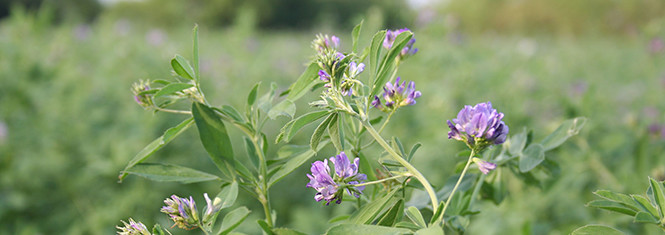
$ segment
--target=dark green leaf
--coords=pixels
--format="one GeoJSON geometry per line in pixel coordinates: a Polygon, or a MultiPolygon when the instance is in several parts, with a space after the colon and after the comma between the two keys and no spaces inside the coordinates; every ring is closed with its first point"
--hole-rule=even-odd
{"type": "Polygon", "coordinates": [[[127,173],[125,173],[128,169],[145,160],[155,152],[163,147],[189,127],[190,127],[193,122],[193,118],[188,118],[176,126],[168,129],[163,135],[153,141],[141,150],[128,164],[123,171],[119,176],[120,183],[126,177],[127,173]]]}
{"type": "Polygon", "coordinates": [[[405,211],[405,212],[408,218],[418,226],[421,228],[425,228],[428,226],[427,225],[421,213],[416,207],[412,206],[405,211]]]}
{"type": "Polygon", "coordinates": [[[339,114],[332,117],[332,118],[328,127],[328,131],[331,141],[335,147],[338,152],[345,150],[343,144],[344,142],[342,129],[340,123],[342,118],[339,118],[339,114]]]}
{"type": "Polygon", "coordinates": [[[624,214],[628,215],[633,216],[637,213],[633,210],[632,209],[617,202],[602,200],[596,200],[588,203],[586,206],[599,208],[602,209],[613,211],[624,214]]]}
{"type": "Polygon", "coordinates": [[[337,119],[337,113],[332,113],[325,119],[324,119],[314,131],[310,140],[310,145],[311,149],[317,149],[317,147],[321,141],[323,137],[323,135],[332,121],[337,119]]]}
{"type": "Polygon", "coordinates": [[[638,202],[641,208],[641,211],[649,212],[650,213],[654,216],[659,216],[658,209],[656,209],[652,203],[650,203],[648,199],[640,195],[631,195],[632,198],[637,202],[638,202]]]}
{"type": "Polygon", "coordinates": [[[247,99],[247,106],[249,107],[253,106],[258,96],[258,89],[261,83],[260,82],[256,84],[255,84],[251,91],[250,92],[247,99]]]}
{"type": "Polygon", "coordinates": [[[607,190],[599,190],[593,193],[597,195],[608,200],[618,202],[632,209],[632,210],[639,211],[641,207],[641,205],[631,197],[627,195],[619,193],[612,192],[607,190]]]}
{"type": "Polygon", "coordinates": [[[658,219],[649,213],[645,212],[639,212],[635,215],[634,222],[643,223],[648,223],[659,224],[659,223],[658,219]]]}
{"type": "Polygon", "coordinates": [[[232,121],[236,123],[244,124],[245,122],[245,120],[241,114],[232,106],[226,105],[222,105],[220,109],[214,108],[213,109],[218,111],[227,117],[231,118],[232,121]]]}
{"type": "Polygon", "coordinates": [[[154,226],[153,225],[152,234],[157,235],[164,235],[164,232],[161,226],[162,225],[156,224],[154,226]]]}
{"type": "Polygon", "coordinates": [[[235,209],[224,216],[220,230],[219,234],[227,234],[230,232],[242,223],[249,214],[251,212],[247,208],[243,206],[235,209]]]}
{"type": "Polygon", "coordinates": [[[651,189],[652,188],[655,201],[654,201],[656,205],[659,210],[659,217],[662,218],[664,217],[665,209],[665,196],[662,183],[659,182],[652,178],[650,178],[649,177],[651,189]]]}
{"type": "Polygon", "coordinates": [[[311,63],[301,75],[295,83],[290,87],[290,91],[287,98],[289,100],[294,101],[298,99],[304,95],[309,89],[312,86],[317,82],[318,74],[320,69],[317,63],[311,63]]]}
{"type": "Polygon", "coordinates": [[[295,134],[305,126],[323,117],[329,113],[329,111],[323,110],[321,111],[314,111],[303,115],[291,121],[284,126],[280,131],[285,134],[283,138],[285,142],[289,142],[295,134]]]}
{"type": "Polygon", "coordinates": [[[554,132],[549,135],[541,142],[543,147],[546,152],[557,147],[567,140],[570,137],[578,134],[581,129],[586,123],[586,118],[582,117],[578,117],[576,118],[564,121],[554,132]]]}
{"type": "Polygon", "coordinates": [[[140,163],[125,171],[127,173],[141,176],[154,181],[168,182],[191,183],[215,180],[220,180],[220,178],[214,175],[189,168],[181,166],[175,165],[155,163],[140,163]]]}
{"type": "Polygon", "coordinates": [[[310,149],[295,156],[286,162],[275,174],[271,176],[268,183],[269,187],[280,180],[284,177],[289,174],[294,170],[309,160],[313,156],[322,148],[327,144],[325,142],[324,144],[319,146],[319,147],[316,151],[311,149],[310,149]]]}
{"type": "Polygon", "coordinates": [[[411,149],[411,150],[406,160],[409,162],[410,162],[415,154],[415,152],[423,145],[420,143],[416,143],[411,149]]]}
{"type": "Polygon", "coordinates": [[[220,118],[213,109],[203,104],[196,102],[192,103],[192,113],[199,131],[200,139],[204,147],[217,167],[224,172],[225,168],[224,162],[234,163],[233,151],[231,142],[224,124],[220,118]]]}
{"type": "Polygon", "coordinates": [[[247,154],[253,166],[258,169],[259,165],[259,157],[256,151],[256,149],[253,143],[249,138],[245,137],[244,136],[245,147],[247,154]]]}
{"type": "Polygon", "coordinates": [[[575,230],[570,234],[572,235],[623,235],[624,233],[611,227],[603,225],[586,225],[584,226],[579,228],[575,230]]]}
{"type": "Polygon", "coordinates": [[[398,190],[394,190],[381,198],[377,199],[366,204],[358,211],[349,218],[349,222],[357,224],[364,224],[371,223],[375,218],[389,203],[395,194],[398,190]]]}
{"type": "Polygon", "coordinates": [[[258,223],[260,227],[265,233],[265,234],[270,235],[274,235],[271,228],[267,223],[266,221],[262,220],[257,220],[256,222],[258,223]]]}
{"type": "Polygon", "coordinates": [[[180,76],[187,79],[192,80],[196,77],[195,74],[194,70],[185,58],[179,55],[176,55],[171,61],[171,65],[174,71],[180,76]]]}
{"type": "Polygon", "coordinates": [[[393,235],[410,234],[412,230],[401,228],[387,227],[375,225],[351,224],[340,224],[329,229],[326,233],[328,235],[347,235],[352,234],[375,235],[393,235]]]}
{"type": "Polygon", "coordinates": [[[386,226],[392,227],[394,224],[401,220],[402,216],[404,212],[404,201],[405,200],[401,199],[387,211],[381,217],[377,223],[377,225],[386,226]]]}
{"type": "Polygon", "coordinates": [[[358,155],[360,165],[359,168],[362,172],[366,173],[367,179],[369,181],[373,181],[377,180],[374,169],[371,165],[367,157],[361,152],[359,152],[358,155]]]}
{"type": "Polygon", "coordinates": [[[519,168],[522,173],[527,172],[531,170],[540,164],[545,158],[544,149],[542,145],[538,144],[531,144],[524,150],[522,155],[520,155],[519,162],[519,168]]]}
{"type": "Polygon", "coordinates": [[[364,20],[361,20],[361,22],[353,28],[352,33],[352,52],[357,53],[357,45],[360,34],[364,20]]]}
{"type": "Polygon", "coordinates": [[[287,100],[284,100],[272,107],[268,113],[268,116],[273,120],[280,116],[285,116],[289,118],[293,118],[294,114],[295,114],[296,108],[295,104],[290,100],[286,99],[287,100]]]}
{"type": "Polygon", "coordinates": [[[393,137],[392,146],[393,144],[393,149],[397,151],[400,155],[400,156],[404,157],[406,155],[404,149],[404,148],[401,142],[398,137],[393,137]]]}
{"type": "Polygon", "coordinates": [[[154,96],[154,98],[158,98],[159,97],[173,94],[189,88],[193,87],[194,85],[187,83],[172,83],[160,89],[154,96]]]}

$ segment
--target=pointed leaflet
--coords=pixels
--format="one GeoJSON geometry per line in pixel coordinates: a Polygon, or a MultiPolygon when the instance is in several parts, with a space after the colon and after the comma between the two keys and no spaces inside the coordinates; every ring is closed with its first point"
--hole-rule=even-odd
{"type": "Polygon", "coordinates": [[[585,206],[600,208],[601,209],[603,209],[613,211],[624,214],[632,216],[634,216],[637,212],[628,207],[620,203],[611,201],[603,200],[595,200],[590,202],[585,206]]]}
{"type": "Polygon", "coordinates": [[[227,208],[231,206],[235,203],[238,193],[238,183],[235,181],[229,185],[223,188],[220,192],[216,197],[221,199],[221,209],[227,208]]]}
{"type": "Polygon", "coordinates": [[[279,169],[275,174],[271,176],[268,183],[269,187],[280,180],[287,175],[303,164],[316,154],[320,149],[326,146],[328,142],[326,141],[315,150],[309,149],[295,156],[290,159],[283,165],[279,169]]]}
{"type": "Polygon", "coordinates": [[[174,71],[180,76],[187,79],[192,80],[196,77],[195,74],[194,70],[185,58],[179,55],[176,55],[171,61],[171,65],[174,71]]]}
{"type": "Polygon", "coordinates": [[[652,178],[649,178],[651,187],[653,191],[655,201],[657,208],[658,206],[660,218],[663,218],[665,213],[665,196],[663,188],[663,184],[659,182],[652,178]]]}
{"type": "Polygon", "coordinates": [[[289,142],[296,133],[305,126],[321,118],[329,113],[329,111],[324,110],[320,111],[314,111],[303,115],[293,120],[288,123],[282,128],[280,133],[280,137],[283,137],[284,142],[289,142]]]}
{"type": "Polygon", "coordinates": [[[565,121],[553,132],[544,139],[541,143],[543,146],[545,151],[548,151],[557,147],[567,140],[570,137],[578,134],[581,129],[586,124],[586,118],[582,117],[576,117],[578,118],[570,119],[565,121]]]}
{"type": "Polygon", "coordinates": [[[304,95],[309,89],[312,86],[316,83],[318,76],[319,66],[315,63],[311,63],[306,69],[303,73],[294,84],[290,87],[289,92],[287,99],[294,101],[298,99],[304,95]]]}
{"type": "Polygon", "coordinates": [[[220,180],[220,178],[214,175],[203,172],[182,166],[166,164],[152,163],[139,163],[124,172],[144,177],[151,180],[165,182],[193,183],[198,182],[214,180],[220,180]]]}
{"type": "Polygon", "coordinates": [[[231,164],[234,164],[234,157],[231,142],[224,124],[220,118],[213,109],[203,104],[196,102],[192,103],[192,111],[199,133],[201,141],[204,147],[217,167],[224,172],[225,167],[224,160],[231,164]]]}
{"type": "Polygon", "coordinates": [[[222,223],[219,234],[229,234],[234,229],[242,223],[249,214],[251,212],[247,208],[243,206],[244,207],[239,207],[225,215],[222,221],[222,223]]]}
{"type": "Polygon", "coordinates": [[[359,24],[354,27],[352,33],[352,38],[353,42],[352,51],[353,53],[357,53],[357,45],[360,33],[364,20],[362,20],[359,24]]]}
{"type": "Polygon", "coordinates": [[[394,190],[383,197],[375,200],[366,204],[358,211],[349,218],[349,222],[357,224],[364,224],[371,223],[374,219],[389,203],[395,194],[398,190],[394,190]]]}
{"type": "Polygon", "coordinates": [[[332,113],[325,119],[324,119],[314,131],[310,140],[310,146],[312,150],[317,149],[317,147],[321,141],[323,137],[324,132],[326,131],[332,120],[336,120],[337,113],[332,113]]]}
{"type": "Polygon", "coordinates": [[[156,98],[167,95],[170,95],[183,90],[193,87],[194,85],[187,83],[172,83],[162,88],[157,92],[155,93],[154,98],[156,98]]]}
{"type": "Polygon", "coordinates": [[[244,137],[245,147],[247,154],[253,166],[257,169],[259,168],[259,157],[257,153],[256,149],[253,143],[248,137],[244,137]]]}
{"type": "Polygon", "coordinates": [[[407,31],[398,35],[395,40],[391,49],[387,52],[378,68],[377,75],[373,82],[373,86],[369,97],[373,97],[382,89],[384,85],[390,78],[390,76],[395,68],[395,58],[400,54],[402,49],[409,41],[413,36],[412,32],[407,31]]]}
{"type": "Polygon", "coordinates": [[[404,200],[400,199],[396,204],[392,206],[392,208],[384,213],[377,223],[377,225],[386,226],[392,226],[399,221],[400,221],[404,212],[404,200]]]}
{"type": "Polygon", "coordinates": [[[658,210],[651,204],[647,198],[640,195],[631,195],[632,198],[637,202],[638,202],[641,207],[641,210],[644,211],[648,212],[652,215],[655,216],[659,216],[658,210]]]}
{"type": "Polygon", "coordinates": [[[519,168],[522,173],[527,172],[538,166],[542,162],[545,160],[545,151],[542,145],[538,144],[530,144],[523,152],[523,154],[519,155],[519,168]]]}
{"type": "MultiPolygon", "coordinates": [[[[373,37],[370,47],[370,65],[371,79],[377,79],[376,78],[377,71],[378,65],[378,61],[381,51],[383,42],[386,34],[386,30],[384,30],[377,32],[373,37]]],[[[373,83],[370,79],[370,84],[373,83]]]]}
{"type": "Polygon", "coordinates": [[[268,113],[269,118],[273,120],[280,116],[285,116],[289,118],[291,118],[295,115],[296,108],[295,104],[290,100],[286,99],[287,100],[284,100],[272,107],[268,113]]]}
{"type": "Polygon", "coordinates": [[[405,212],[408,218],[417,225],[421,228],[425,228],[428,226],[427,225],[421,213],[416,207],[412,206],[411,205],[405,212]]]}
{"type": "Polygon", "coordinates": [[[188,118],[176,126],[168,129],[163,135],[156,139],[141,150],[128,164],[119,176],[120,183],[127,175],[126,171],[130,168],[143,161],[150,156],[155,152],[160,149],[167,144],[177,136],[186,130],[193,122],[193,118],[188,118]]]}

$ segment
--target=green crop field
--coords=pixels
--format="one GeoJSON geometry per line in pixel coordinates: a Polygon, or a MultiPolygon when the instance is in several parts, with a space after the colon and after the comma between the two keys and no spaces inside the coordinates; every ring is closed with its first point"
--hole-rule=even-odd
{"type": "MultiPolygon", "coordinates": [[[[650,177],[665,181],[665,132],[650,131],[650,127],[665,125],[665,51],[650,48],[651,38],[640,34],[629,36],[608,36],[604,34],[558,35],[536,34],[465,33],[446,29],[441,24],[433,23],[413,28],[419,52],[402,65],[398,77],[415,81],[422,94],[417,104],[397,113],[384,136],[399,136],[405,145],[424,144],[413,163],[427,176],[435,187],[441,187],[454,172],[464,146],[448,139],[446,120],[454,118],[463,105],[489,101],[506,115],[504,120],[514,135],[529,127],[536,141],[542,139],[566,119],[582,116],[589,120],[581,132],[546,157],[558,163],[559,171],[542,173],[540,183],[528,184],[506,171],[502,175],[508,195],[500,205],[481,202],[482,212],[474,216],[467,234],[566,234],[585,224],[606,224],[629,234],[660,234],[658,226],[633,223],[633,218],[584,206],[595,197],[593,191],[604,189],[631,194],[644,194],[650,177]]],[[[191,25],[162,28],[111,18],[102,18],[91,24],[75,23],[54,24],[39,15],[16,13],[0,22],[0,234],[114,234],[116,225],[130,216],[147,224],[173,224],[158,210],[169,195],[198,195],[217,190],[218,185],[211,183],[182,184],[153,182],[133,175],[118,184],[118,174],[138,151],[168,128],[184,119],[183,115],[147,112],[134,102],[131,85],[141,79],[162,79],[171,77],[169,62],[175,53],[191,58],[191,25]]],[[[319,32],[341,36],[342,48],[350,48],[352,27],[315,30],[261,30],[241,25],[221,28],[200,24],[201,72],[203,86],[212,105],[230,104],[241,106],[255,82],[275,83],[281,92],[299,77],[312,57],[311,42],[319,32]]],[[[347,205],[324,206],[312,199],[312,190],[306,188],[308,168],[306,163],[273,187],[271,194],[279,226],[292,227],[309,234],[321,234],[329,227],[328,220],[351,210],[347,205]]],[[[212,172],[216,170],[202,147],[196,130],[190,129],[152,158],[212,172]]],[[[261,205],[241,191],[238,200],[253,212],[238,230],[250,234],[261,233],[255,221],[262,218],[261,205]]],[[[367,42],[378,29],[380,23],[367,21],[360,38],[367,42]]],[[[289,119],[282,117],[265,129],[271,140],[289,119]]],[[[315,92],[298,101],[301,108],[319,96],[315,92]]],[[[323,159],[336,154],[329,146],[314,158],[323,159]]],[[[293,143],[309,143],[305,134],[294,137],[293,143]]],[[[242,139],[232,139],[234,145],[242,146],[242,139]]],[[[275,155],[277,148],[267,151],[275,155]]]]}

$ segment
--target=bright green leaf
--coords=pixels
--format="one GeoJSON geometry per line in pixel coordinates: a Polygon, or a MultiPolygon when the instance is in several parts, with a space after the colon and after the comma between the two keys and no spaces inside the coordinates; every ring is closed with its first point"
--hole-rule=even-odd
{"type": "Polygon", "coordinates": [[[265,233],[265,234],[270,235],[274,235],[271,228],[267,223],[265,220],[257,220],[256,222],[258,223],[260,227],[265,233]]]}
{"type": "Polygon", "coordinates": [[[155,163],[140,163],[123,172],[144,177],[153,181],[168,182],[191,183],[215,180],[220,180],[220,178],[214,175],[189,168],[181,166],[175,165],[155,163]]]}
{"type": "Polygon", "coordinates": [[[624,194],[612,192],[607,190],[599,190],[593,193],[608,200],[609,200],[621,203],[626,206],[636,211],[639,211],[641,207],[638,202],[629,196],[624,194]]]}
{"type": "Polygon", "coordinates": [[[220,230],[219,234],[227,234],[230,232],[242,223],[249,214],[251,212],[247,208],[243,206],[235,209],[224,216],[220,230]]]}
{"type": "Polygon", "coordinates": [[[247,101],[247,106],[249,107],[253,106],[258,96],[258,88],[259,88],[261,83],[260,82],[256,84],[255,84],[253,88],[251,90],[248,96],[247,101]]]}
{"type": "Polygon", "coordinates": [[[317,81],[318,76],[318,72],[320,69],[317,63],[311,63],[301,75],[296,82],[291,85],[289,93],[287,99],[293,101],[298,99],[308,92],[310,87],[312,87],[317,81]]]}
{"type": "Polygon", "coordinates": [[[527,172],[531,170],[540,164],[545,158],[545,150],[542,145],[538,144],[531,144],[524,150],[522,155],[520,155],[519,162],[519,168],[521,172],[527,172]]]}
{"type": "Polygon", "coordinates": [[[344,142],[343,131],[342,118],[340,118],[340,115],[335,115],[331,121],[330,119],[330,123],[328,127],[328,133],[330,137],[331,141],[337,150],[339,152],[344,150],[344,142]]]}
{"type": "Polygon", "coordinates": [[[294,114],[295,114],[296,108],[295,104],[290,100],[286,99],[288,100],[284,100],[272,107],[268,113],[268,116],[273,120],[280,116],[285,116],[291,118],[293,118],[294,114]]]}
{"type": "MultiPolygon", "coordinates": [[[[377,72],[378,66],[378,61],[386,34],[386,30],[384,30],[377,32],[373,37],[370,47],[370,73],[372,79],[376,79],[377,72]]],[[[372,81],[370,81],[370,85],[371,84],[375,83],[372,81]]]]}
{"type": "Polygon", "coordinates": [[[425,228],[428,226],[427,225],[421,213],[416,207],[412,206],[405,211],[408,218],[417,225],[421,228],[425,228]]]}
{"type": "Polygon", "coordinates": [[[558,128],[544,139],[541,143],[545,151],[548,151],[555,148],[559,146],[564,142],[570,137],[578,134],[581,129],[585,124],[587,119],[583,117],[579,117],[564,121],[558,128]]]}
{"type": "Polygon", "coordinates": [[[400,228],[389,227],[374,225],[352,224],[340,224],[329,229],[326,233],[328,235],[347,235],[352,234],[375,235],[393,235],[410,234],[411,230],[400,228]]]}
{"type": "Polygon", "coordinates": [[[640,206],[642,211],[648,212],[652,214],[654,216],[659,216],[658,209],[656,209],[648,199],[640,195],[631,195],[631,196],[635,201],[639,203],[640,206]]]}
{"type": "Polygon", "coordinates": [[[327,144],[325,143],[319,146],[317,150],[308,149],[307,151],[301,153],[287,161],[275,174],[270,177],[268,184],[269,187],[280,180],[287,175],[306,162],[312,157],[322,148],[327,144]]]}
{"type": "Polygon", "coordinates": [[[227,208],[231,206],[235,203],[238,193],[238,184],[235,180],[231,184],[223,188],[220,192],[216,197],[220,199],[221,199],[221,209],[227,208]]]}
{"type": "Polygon", "coordinates": [[[617,202],[602,200],[596,200],[589,202],[586,206],[590,207],[594,207],[607,210],[613,211],[624,214],[632,216],[634,216],[637,212],[628,207],[623,205],[623,204],[617,202]]]}
{"type": "Polygon", "coordinates": [[[659,224],[659,220],[649,213],[645,212],[639,212],[635,215],[634,222],[643,223],[648,223],[659,224]]]}
{"type": "Polygon", "coordinates": [[[352,52],[357,53],[357,45],[360,34],[364,20],[362,20],[359,24],[354,27],[352,31],[352,52]]]}
{"type": "Polygon", "coordinates": [[[293,120],[288,123],[282,128],[281,132],[285,134],[283,138],[285,142],[289,142],[295,134],[305,126],[323,117],[329,113],[329,111],[323,110],[321,111],[314,111],[303,115],[293,120]]]}
{"type": "Polygon", "coordinates": [[[196,77],[195,74],[194,70],[185,58],[179,55],[176,55],[171,61],[171,65],[174,71],[180,76],[187,79],[192,80],[196,77]]]}
{"type": "Polygon", "coordinates": [[[652,178],[649,178],[651,187],[652,188],[655,201],[654,201],[659,211],[660,218],[664,218],[665,208],[665,194],[662,183],[659,182],[652,178]]]}
{"type": "Polygon", "coordinates": [[[398,190],[394,190],[381,198],[377,199],[366,204],[358,211],[349,218],[350,223],[363,224],[367,224],[372,222],[376,217],[389,203],[395,194],[398,190]]]}
{"type": "Polygon", "coordinates": [[[259,165],[259,157],[256,151],[256,149],[253,143],[249,138],[245,137],[244,138],[245,148],[250,161],[254,167],[258,169],[259,165]]]}
{"type": "Polygon", "coordinates": [[[154,98],[158,98],[159,97],[173,94],[189,88],[193,87],[194,85],[187,83],[172,83],[160,89],[154,96],[154,98]]]}
{"type": "Polygon", "coordinates": [[[584,226],[579,228],[575,230],[570,234],[572,235],[623,235],[624,233],[611,227],[603,225],[586,225],[584,226]]]}
{"type": "Polygon", "coordinates": [[[527,131],[525,127],[524,130],[520,133],[513,136],[509,139],[509,147],[508,149],[510,154],[514,156],[519,156],[524,148],[526,144],[527,140],[527,131]]]}
{"type": "Polygon", "coordinates": [[[123,171],[119,176],[120,183],[126,177],[127,173],[125,173],[128,169],[143,161],[167,144],[185,130],[190,127],[193,122],[193,118],[188,118],[176,126],[168,129],[163,135],[153,141],[141,150],[128,164],[123,171]]]}
{"type": "Polygon", "coordinates": [[[325,119],[319,124],[313,133],[311,138],[310,141],[310,145],[311,149],[317,149],[317,147],[321,141],[323,137],[323,135],[332,121],[337,119],[337,113],[332,113],[325,119]]]}

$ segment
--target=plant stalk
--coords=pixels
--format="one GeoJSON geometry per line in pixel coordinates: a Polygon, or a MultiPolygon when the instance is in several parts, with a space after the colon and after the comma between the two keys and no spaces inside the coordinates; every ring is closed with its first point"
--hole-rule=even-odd
{"type": "Polygon", "coordinates": [[[463,170],[457,182],[450,193],[448,198],[445,203],[441,213],[441,219],[443,220],[446,210],[449,205],[449,204],[465,175],[475,154],[475,151],[472,147],[471,153],[463,170]]]}

